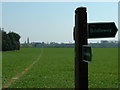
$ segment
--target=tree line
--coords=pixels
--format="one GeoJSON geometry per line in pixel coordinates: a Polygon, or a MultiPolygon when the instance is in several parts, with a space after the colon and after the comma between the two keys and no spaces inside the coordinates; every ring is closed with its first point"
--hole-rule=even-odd
{"type": "Polygon", "coordinates": [[[19,50],[20,49],[20,45],[19,38],[20,40],[20,35],[14,32],[11,32],[7,33],[2,29],[0,29],[0,31],[2,35],[2,51],[8,51],[15,50],[19,50]]]}

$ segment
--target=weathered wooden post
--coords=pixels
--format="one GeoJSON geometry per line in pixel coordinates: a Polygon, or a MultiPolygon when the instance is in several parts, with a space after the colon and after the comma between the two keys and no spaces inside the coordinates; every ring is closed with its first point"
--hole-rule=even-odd
{"type": "Polygon", "coordinates": [[[77,90],[81,89],[79,90],[88,90],[88,63],[84,62],[83,62],[82,58],[83,60],[82,55],[83,57],[82,48],[83,45],[87,45],[88,44],[87,41],[87,15],[86,8],[84,7],[80,7],[76,9],[75,12],[75,23],[74,32],[75,48],[75,89],[77,90]]]}

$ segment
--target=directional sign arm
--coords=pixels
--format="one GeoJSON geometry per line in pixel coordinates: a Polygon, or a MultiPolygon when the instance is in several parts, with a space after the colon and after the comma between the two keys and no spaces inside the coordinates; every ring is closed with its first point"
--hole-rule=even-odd
{"type": "Polygon", "coordinates": [[[116,34],[118,30],[114,22],[103,22],[99,23],[88,23],[88,36],[89,34],[88,38],[104,38],[115,37],[116,34]]]}

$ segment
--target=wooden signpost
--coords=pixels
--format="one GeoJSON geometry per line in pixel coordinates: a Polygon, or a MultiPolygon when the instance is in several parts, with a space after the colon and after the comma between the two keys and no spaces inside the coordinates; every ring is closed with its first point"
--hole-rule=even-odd
{"type": "Polygon", "coordinates": [[[81,90],[87,90],[88,86],[88,63],[84,62],[83,63],[82,56],[82,49],[83,45],[87,45],[88,44],[87,41],[87,15],[86,8],[84,7],[79,7],[81,8],[77,8],[75,11],[75,25],[74,32],[75,48],[75,88],[78,90],[81,88],[81,90]],[[82,89],[83,88],[85,89],[82,89]]]}
{"type": "Polygon", "coordinates": [[[117,30],[117,29],[114,22],[108,22],[104,23],[106,22],[100,23],[88,23],[87,25],[87,16],[86,7],[80,7],[75,10],[75,23],[74,32],[75,48],[75,89],[78,90],[88,90],[88,63],[83,60],[88,58],[90,61],[91,59],[91,53],[88,53],[91,52],[90,47],[88,48],[89,47],[84,47],[84,50],[86,51],[83,51],[83,46],[87,46],[88,42],[87,43],[88,38],[102,38],[115,37],[117,30]],[[88,52],[87,53],[82,53],[84,52],[88,52]],[[90,50],[87,50],[88,49],[90,50]],[[84,58],[83,57],[84,55],[84,58]]]}
{"type": "Polygon", "coordinates": [[[88,38],[104,38],[115,37],[117,30],[118,30],[114,22],[102,22],[98,23],[88,23],[88,38]]]}

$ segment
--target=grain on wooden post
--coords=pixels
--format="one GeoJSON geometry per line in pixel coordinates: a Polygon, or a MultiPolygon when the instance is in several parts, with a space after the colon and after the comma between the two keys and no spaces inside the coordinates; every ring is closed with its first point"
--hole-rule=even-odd
{"type": "Polygon", "coordinates": [[[77,90],[79,89],[84,90],[88,90],[88,63],[82,61],[82,53],[83,55],[82,51],[82,47],[83,45],[87,45],[88,44],[87,41],[87,16],[86,7],[80,7],[76,9],[75,12],[75,25],[74,32],[75,48],[75,89],[77,90]],[[85,89],[82,89],[83,88],[85,89]]]}

